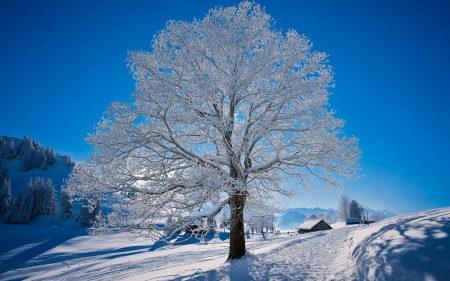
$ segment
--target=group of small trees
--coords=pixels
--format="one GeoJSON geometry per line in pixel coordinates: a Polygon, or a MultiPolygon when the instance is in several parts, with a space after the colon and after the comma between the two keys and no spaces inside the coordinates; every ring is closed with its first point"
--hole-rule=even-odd
{"type": "Polygon", "coordinates": [[[24,191],[22,188],[8,210],[4,222],[7,223],[24,223],[28,224],[39,215],[43,214],[47,215],[52,214],[56,211],[57,203],[55,196],[55,191],[51,179],[43,180],[45,179],[37,177],[34,181],[31,178],[24,191]]]}
{"type": "MultiPolygon", "coordinates": [[[[37,141],[26,136],[19,140],[17,146],[15,146],[14,139],[5,136],[5,137],[0,136],[0,158],[12,160],[16,159],[22,161],[18,169],[22,171],[28,171],[35,168],[39,168],[43,170],[47,169],[48,166],[54,165],[56,160],[54,151],[49,147],[45,148],[39,143],[37,141]]],[[[74,165],[74,164],[70,156],[63,156],[63,164],[66,168],[74,165]]]]}
{"type": "Polygon", "coordinates": [[[248,231],[252,233],[261,233],[274,232],[275,230],[275,217],[272,213],[272,215],[258,216],[251,218],[249,222],[247,223],[248,231]]]}
{"type": "Polygon", "coordinates": [[[364,208],[360,203],[355,200],[351,200],[347,195],[342,195],[339,200],[338,205],[338,216],[341,221],[345,221],[348,218],[363,218],[365,211],[364,213],[364,208]]]}

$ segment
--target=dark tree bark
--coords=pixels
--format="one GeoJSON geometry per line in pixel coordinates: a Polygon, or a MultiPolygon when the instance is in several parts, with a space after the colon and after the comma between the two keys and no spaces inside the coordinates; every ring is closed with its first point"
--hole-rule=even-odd
{"type": "Polygon", "coordinates": [[[241,192],[230,197],[229,202],[231,212],[230,219],[231,217],[230,232],[230,244],[228,260],[236,259],[240,258],[245,255],[246,251],[245,243],[244,222],[244,210],[246,199],[246,194],[241,192]]]}

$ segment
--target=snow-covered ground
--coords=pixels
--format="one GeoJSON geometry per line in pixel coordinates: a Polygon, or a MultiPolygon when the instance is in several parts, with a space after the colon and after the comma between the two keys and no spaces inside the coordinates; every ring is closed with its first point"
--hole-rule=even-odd
{"type": "Polygon", "coordinates": [[[43,226],[35,224],[29,226],[15,225],[0,225],[1,240],[0,253],[0,280],[189,280],[449,280],[450,272],[450,207],[397,216],[368,226],[355,226],[347,227],[338,223],[333,230],[300,235],[283,233],[279,235],[268,235],[265,240],[259,235],[255,235],[247,240],[248,253],[244,258],[230,262],[226,261],[228,249],[227,235],[220,232],[207,242],[188,243],[184,245],[164,245],[143,239],[129,240],[125,234],[106,237],[96,237],[85,235],[82,229],[65,225],[43,226]]]}

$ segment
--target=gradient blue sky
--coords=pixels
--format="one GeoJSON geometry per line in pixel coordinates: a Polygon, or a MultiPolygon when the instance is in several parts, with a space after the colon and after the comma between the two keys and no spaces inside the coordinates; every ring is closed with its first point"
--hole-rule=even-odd
{"type": "MultiPolygon", "coordinates": [[[[345,183],[349,190],[346,194],[373,209],[386,209],[401,213],[446,206],[450,206],[450,131],[449,97],[450,51],[450,9],[448,1],[350,0],[281,1],[258,1],[276,21],[276,28],[286,31],[291,28],[309,37],[314,44],[314,50],[326,52],[334,69],[336,86],[330,99],[331,107],[337,111],[337,117],[347,120],[345,134],[358,136],[363,154],[361,161],[363,179],[345,183]]],[[[91,150],[84,140],[109,104],[115,100],[129,101],[134,88],[134,82],[126,66],[127,50],[150,50],[151,37],[170,20],[191,20],[195,17],[202,18],[212,7],[237,5],[238,1],[31,1],[0,1],[0,135],[19,137],[26,135],[36,139],[45,146],[50,145],[58,152],[71,155],[77,161],[86,160],[91,150]]],[[[292,207],[336,207],[340,194],[313,193],[289,201],[292,207]]]]}

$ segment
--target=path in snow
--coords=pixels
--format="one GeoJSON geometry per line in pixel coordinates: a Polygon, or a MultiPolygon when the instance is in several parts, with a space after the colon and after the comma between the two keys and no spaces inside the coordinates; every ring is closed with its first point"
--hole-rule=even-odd
{"type": "Polygon", "coordinates": [[[225,263],[222,267],[205,272],[198,272],[192,276],[176,278],[173,280],[283,280],[350,280],[355,279],[355,273],[347,269],[347,240],[349,233],[355,229],[355,227],[349,227],[338,229],[311,234],[299,235],[294,239],[286,243],[265,251],[250,249],[250,254],[243,259],[225,263]]]}

